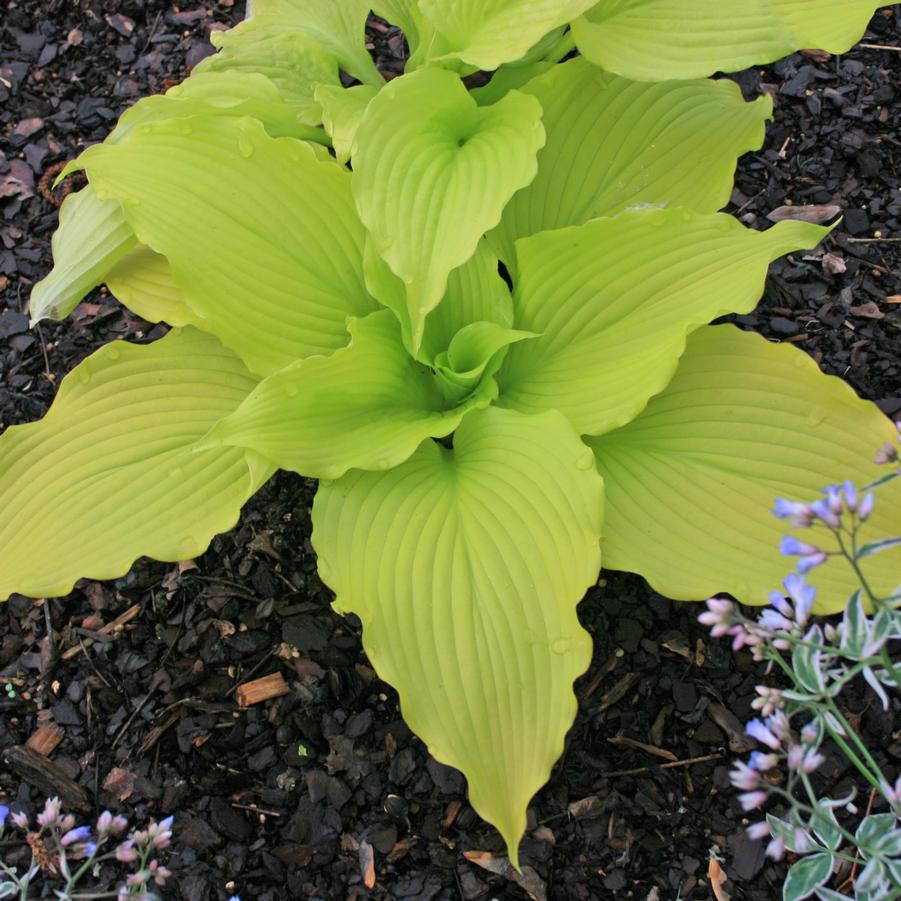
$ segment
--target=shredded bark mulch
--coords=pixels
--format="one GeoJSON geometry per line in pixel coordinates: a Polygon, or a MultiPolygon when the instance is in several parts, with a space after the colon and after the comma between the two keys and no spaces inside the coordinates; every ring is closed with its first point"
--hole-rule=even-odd
{"type": "MultiPolygon", "coordinates": [[[[595,635],[595,661],[576,687],[581,709],[562,760],[531,806],[518,885],[502,867],[500,838],[468,806],[462,776],[434,762],[401,720],[395,692],[376,678],[361,649],[359,624],[330,610],[330,595],[317,578],[309,534],[314,482],[282,473],[249,503],[239,526],[196,561],[178,566],[142,561],[115,583],[84,582],[67,598],[43,603],[15,596],[0,611],[0,797],[34,812],[47,794],[60,794],[73,812],[121,811],[138,821],[175,814],[172,899],[322,899],[708,899],[718,866],[729,879],[719,890],[739,899],[777,898],[786,866],[765,860],[762,843],[750,841],[727,774],[732,757],[750,748],[742,730],[761,673],[746,653],[733,654],[696,625],[697,605],[671,604],[635,577],[608,573],[580,607],[582,622],[595,635]]],[[[243,3],[150,0],[7,0],[0,31],[0,429],[44,414],[64,373],[96,348],[114,338],[149,341],[165,331],[124,311],[101,291],[90,296],[67,322],[29,329],[25,308],[32,284],[47,273],[60,193],[49,190],[58,165],[108,133],[119,114],[141,96],[165,89],[211,51],[207,35],[240,19],[243,3]]],[[[761,308],[737,321],[772,338],[796,343],[892,416],[901,413],[901,53],[860,47],[840,59],[809,52],[735,77],[749,96],[767,90],[777,104],[765,149],[742,160],[731,210],[754,227],[783,205],[838,205],[845,218],[821,252],[795,255],[774,265],[761,308]]],[[[901,758],[901,737],[871,695],[847,697],[848,714],[892,774],[901,758]]],[[[401,71],[404,47],[398,31],[373,20],[369,37],[383,71],[401,71]]],[[[875,15],[865,44],[899,45],[901,11],[897,5],[875,15]]],[[[854,780],[841,760],[831,758],[821,776],[824,790],[842,791],[854,780]]],[[[21,863],[7,844],[0,852],[21,863]]]]}

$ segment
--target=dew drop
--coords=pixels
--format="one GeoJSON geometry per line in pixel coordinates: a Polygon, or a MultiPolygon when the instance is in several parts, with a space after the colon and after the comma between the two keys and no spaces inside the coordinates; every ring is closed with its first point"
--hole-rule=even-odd
{"type": "Polygon", "coordinates": [[[254,145],[250,138],[242,132],[238,137],[238,149],[240,154],[245,158],[250,158],[254,152],[254,145]]]}
{"type": "Polygon", "coordinates": [[[571,645],[570,639],[564,638],[557,638],[552,645],[552,650],[555,655],[564,655],[569,649],[571,645]]]}
{"type": "Polygon", "coordinates": [[[587,450],[576,462],[576,468],[583,471],[587,471],[595,466],[595,459],[594,454],[591,450],[587,450]]]}
{"type": "Polygon", "coordinates": [[[801,369],[805,364],[805,357],[802,353],[795,356],[793,362],[795,367],[801,369]]]}
{"type": "Polygon", "coordinates": [[[287,384],[285,387],[285,392],[286,396],[291,397],[295,397],[298,392],[298,387],[294,384],[287,384]]]}
{"type": "Polygon", "coordinates": [[[121,351],[116,347],[110,347],[107,353],[109,359],[115,361],[121,358],[121,351]]]}
{"type": "Polygon", "coordinates": [[[88,384],[91,379],[91,373],[85,366],[81,366],[78,371],[78,375],[79,381],[83,384],[88,384]]]}
{"type": "Polygon", "coordinates": [[[805,420],[805,425],[809,428],[813,428],[822,424],[826,418],[826,412],[821,408],[812,408],[805,420]]]}

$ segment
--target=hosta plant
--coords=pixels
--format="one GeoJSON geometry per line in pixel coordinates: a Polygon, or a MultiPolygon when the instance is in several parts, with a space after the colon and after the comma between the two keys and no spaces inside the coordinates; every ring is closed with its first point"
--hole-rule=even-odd
{"type": "MultiPolygon", "coordinates": [[[[374,11],[403,28],[411,49],[406,73],[386,84],[364,48],[364,26],[371,0],[255,0],[252,18],[215,38],[220,49],[180,86],[129,109],[105,143],[90,148],[69,167],[85,171],[89,185],[65,202],[53,247],[56,266],[30,298],[33,319],[63,317],[100,282],[141,317],[175,327],[149,346],[114,341],[74,368],[42,421],[8,429],[0,444],[0,594],[62,595],[81,577],[119,577],[139,554],[172,561],[199,555],[278,467],[322,479],[312,515],[320,573],[340,609],[360,616],[365,649],[380,675],[398,689],[404,716],[436,758],[465,772],[474,808],[501,831],[515,863],[529,800],[546,779],[577,709],[571,683],[589,664],[592,643],[575,615],[578,602],[604,565],[639,572],[667,597],[696,600],[722,590],[750,603],[763,603],[783,570],[766,507],[776,495],[804,495],[852,470],[866,474],[870,449],[890,439],[891,423],[800,351],[710,320],[754,308],[771,260],[822,241],[828,230],[794,221],[756,232],[717,212],[728,201],[736,157],[761,144],[771,100],[744,101],[735,83],[704,77],[814,45],[839,53],[857,40],[878,2],[859,0],[380,0],[374,11]]],[[[815,573],[823,607],[841,603],[852,585],[848,574],[830,562],[815,573]]],[[[894,572],[889,552],[870,562],[873,585],[894,572]]],[[[898,504],[888,499],[874,515],[890,535],[898,504]]]]}

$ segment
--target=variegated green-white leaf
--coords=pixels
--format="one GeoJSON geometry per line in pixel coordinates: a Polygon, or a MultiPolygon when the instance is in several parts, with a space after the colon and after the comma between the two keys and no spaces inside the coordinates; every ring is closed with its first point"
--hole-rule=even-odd
{"type": "Polygon", "coordinates": [[[362,273],[364,230],[355,213],[350,190],[350,173],[330,161],[319,160],[309,144],[289,138],[272,139],[257,120],[206,117],[149,124],[134,130],[122,143],[91,147],[80,160],[99,196],[118,200],[141,243],[168,258],[176,284],[191,310],[256,373],[265,376],[302,357],[329,353],[347,344],[346,317],[362,316],[378,307],[365,290],[362,273]]]}
{"type": "Polygon", "coordinates": [[[682,209],[632,210],[580,226],[541,233],[517,242],[518,275],[514,300],[515,328],[536,333],[541,337],[512,346],[498,377],[502,404],[528,412],[552,408],[565,413],[581,434],[599,434],[627,423],[669,382],[690,331],[727,312],[749,312],[760,298],[769,262],[794,249],[814,247],[828,231],[803,222],[784,222],[763,233],[750,230],[733,218],[722,214],[701,214],[682,209]]]}
{"type": "Polygon", "coordinates": [[[601,71],[578,57],[529,82],[521,90],[536,97],[543,107],[547,142],[538,155],[538,173],[534,180],[512,198],[490,240],[500,256],[512,266],[514,240],[543,230],[581,224],[597,216],[610,216],[630,207],[685,207],[702,212],[715,212],[729,202],[737,157],[763,143],[765,123],[773,108],[768,96],[747,104],[735,82],[704,80],[650,84],[630,81],[601,71]]]}
{"type": "Polygon", "coordinates": [[[192,311],[177,288],[167,259],[145,246],[136,246],[106,276],[107,286],[118,301],[149,322],[162,321],[174,326],[192,325],[208,331],[205,321],[192,311]]]}
{"type": "Polygon", "coordinates": [[[492,407],[466,416],[454,437],[453,450],[428,441],[404,464],[385,473],[352,472],[320,487],[313,510],[314,538],[322,579],[335,591],[338,610],[355,612],[363,622],[363,645],[380,676],[398,689],[404,718],[438,760],[456,767],[466,775],[472,807],[501,831],[515,866],[529,799],[546,780],[577,710],[571,682],[588,667],[592,642],[577,620],[576,605],[598,574],[603,489],[590,452],[564,418],[552,411],[534,417],[492,407]]]}
{"type": "Polygon", "coordinates": [[[861,37],[874,11],[884,4],[883,0],[602,0],[571,24],[578,48],[584,56],[602,68],[634,79],[653,81],[704,77],[719,71],[738,71],[756,64],[771,62],[803,48],[818,48],[836,54],[844,53],[861,37]]]}
{"type": "Polygon", "coordinates": [[[365,46],[365,26],[372,0],[254,0],[250,16],[229,32],[211,35],[212,44],[238,46],[289,33],[300,33],[314,39],[322,49],[336,57],[342,69],[364,83],[381,84],[383,80],[365,46]]]}
{"type": "Polygon", "coordinates": [[[377,252],[404,284],[414,351],[420,346],[425,317],[440,301],[445,292],[449,273],[472,257],[481,236],[496,225],[509,198],[535,176],[535,156],[544,141],[540,106],[535,99],[512,91],[494,106],[479,107],[455,74],[442,69],[424,69],[391,81],[369,104],[356,134],[354,153],[354,197],[377,252]]]}
{"type": "Polygon", "coordinates": [[[264,380],[232,414],[219,422],[199,446],[237,445],[256,450],[279,465],[307,476],[334,479],[353,469],[388,470],[407,459],[426,438],[448,436],[469,410],[487,405],[497,392],[493,382],[463,406],[448,405],[432,373],[408,355],[402,343],[399,324],[390,310],[382,310],[350,324],[351,344],[328,357],[314,357],[294,363],[264,380]]]}
{"type": "Polygon", "coordinates": [[[32,323],[45,318],[60,319],[68,315],[86,294],[104,281],[109,270],[135,247],[137,240],[116,200],[101,200],[89,185],[65,199],[60,209],[59,226],[52,239],[54,267],[50,274],[37,284],[32,291],[29,306],[32,323]]]}
{"type": "Polygon", "coordinates": [[[814,894],[817,888],[826,883],[831,875],[833,864],[832,856],[827,853],[818,853],[803,858],[795,862],[788,871],[783,888],[783,901],[802,901],[814,894]]]}
{"type": "Polygon", "coordinates": [[[195,454],[193,446],[217,419],[233,411],[257,382],[237,357],[212,336],[190,328],[173,332],[147,347],[115,341],[93,354],[66,377],[48,414],[40,421],[9,428],[0,439],[0,598],[16,592],[35,597],[65,595],[78,578],[110,579],[123,575],[139,555],[175,562],[202,554],[213,536],[234,526],[243,504],[274,471],[269,464],[239,448],[220,448],[195,454]]]}
{"type": "Polygon", "coordinates": [[[576,18],[595,4],[598,0],[420,0],[419,7],[435,28],[445,39],[447,47],[441,57],[458,58],[482,70],[494,70],[504,63],[521,58],[549,32],[576,18]]]}
{"type": "MultiPolygon", "coordinates": [[[[744,603],[763,604],[793,566],[793,560],[779,554],[780,539],[791,527],[771,514],[772,502],[779,497],[808,501],[817,498],[822,488],[852,476],[861,483],[877,476],[880,468],[872,461],[874,452],[895,434],[892,424],[873,404],[863,401],[840,379],[823,375],[810,357],[791,345],[773,345],[761,337],[727,325],[702,328],[692,335],[673,380],[630,425],[592,440],[606,487],[605,566],[641,573],[663,595],[677,599],[701,599],[725,590],[744,603]]],[[[807,580],[818,588],[817,608],[823,612],[840,610],[859,583],[850,567],[839,558],[811,571],[807,580]]],[[[896,481],[882,488],[865,534],[883,534],[898,530],[901,488],[896,481]]],[[[896,585],[901,555],[896,549],[862,562],[862,569],[878,593],[896,585]]],[[[802,541],[827,542],[827,537],[797,532],[802,541]]]]}

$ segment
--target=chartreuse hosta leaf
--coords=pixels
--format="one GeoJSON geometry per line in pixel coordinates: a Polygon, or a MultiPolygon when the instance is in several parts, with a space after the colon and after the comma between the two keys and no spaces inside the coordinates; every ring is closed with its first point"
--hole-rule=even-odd
{"type": "Polygon", "coordinates": [[[526,807],[560,753],[577,708],[571,685],[591,661],[591,639],[578,623],[575,606],[598,575],[603,487],[591,454],[565,419],[554,411],[532,416],[493,407],[467,415],[455,434],[453,451],[429,440],[404,464],[386,473],[353,472],[320,487],[313,510],[314,538],[322,578],[335,591],[338,610],[355,612],[363,622],[363,645],[380,676],[398,689],[404,718],[438,760],[456,767],[467,776],[471,805],[500,830],[516,865],[518,843],[526,823],[526,807]]]}
{"type": "Polygon", "coordinates": [[[566,414],[580,434],[598,434],[629,422],[669,382],[690,331],[727,312],[749,312],[760,298],[769,262],[792,250],[814,247],[829,231],[803,222],[784,222],[763,233],[752,231],[725,214],[701,214],[682,209],[635,210],[570,228],[546,232],[517,241],[518,275],[515,298],[515,328],[537,333],[541,336],[512,346],[498,375],[502,404],[528,412],[554,408],[566,414]]]}
{"type": "Polygon", "coordinates": [[[447,47],[439,60],[445,57],[461,59],[480,69],[496,70],[501,64],[521,58],[549,32],[577,17],[594,5],[598,0],[420,0],[419,7],[422,13],[445,39],[447,47]]]}
{"type": "MultiPolygon", "coordinates": [[[[92,186],[88,186],[66,199],[61,209],[59,227],[53,238],[54,270],[35,287],[30,298],[32,320],[64,318],[90,290],[105,281],[109,272],[138,243],[132,228],[128,223],[120,204],[114,200],[99,200],[92,186]]],[[[106,143],[120,143],[136,128],[149,122],[189,118],[205,113],[237,117],[252,116],[260,120],[273,136],[289,135],[326,141],[325,132],[299,124],[294,111],[279,95],[272,83],[262,75],[237,72],[226,72],[218,74],[195,75],[161,95],[144,98],[123,115],[106,143]]],[[[183,316],[165,320],[177,325],[193,321],[195,317],[183,316]]],[[[121,288],[124,284],[124,274],[120,271],[118,281],[121,288]]],[[[133,308],[142,316],[146,311],[133,308]]],[[[78,168],[73,162],[68,169],[78,168]]]]}
{"type": "Polygon", "coordinates": [[[533,98],[512,91],[496,105],[479,108],[456,75],[443,69],[423,69],[392,81],[369,104],[355,136],[353,188],[358,210],[377,252],[404,283],[413,351],[419,350],[426,315],[437,306],[445,292],[448,274],[471,257],[482,234],[496,225],[509,198],[535,176],[535,155],[544,142],[540,104],[533,98]]]}
{"type": "Polygon", "coordinates": [[[120,302],[143,318],[151,322],[165,322],[174,326],[194,325],[205,330],[209,330],[203,319],[192,311],[180,293],[174,281],[167,259],[145,246],[136,246],[106,275],[106,282],[109,289],[120,302]]]}
{"type": "Polygon", "coordinates": [[[468,403],[453,407],[446,402],[432,372],[409,357],[401,340],[399,323],[389,310],[382,310],[350,324],[351,344],[328,357],[318,356],[297,362],[262,381],[235,412],[218,423],[199,446],[235,445],[254,449],[281,466],[311,477],[337,478],[351,468],[386,470],[406,460],[426,438],[450,435],[470,409],[486,406],[497,393],[493,382],[472,396],[468,403]]]}
{"type": "Polygon", "coordinates": [[[846,52],[862,35],[874,11],[885,4],[881,0],[697,0],[603,0],[571,24],[577,45],[582,54],[601,68],[632,78],[651,81],[703,77],[718,71],[738,71],[755,64],[768,63],[803,48],[819,48],[835,54],[846,52]]]}
{"type": "Polygon", "coordinates": [[[364,83],[381,84],[384,80],[377,70],[365,44],[365,26],[372,0],[254,0],[250,17],[229,32],[210,35],[214,45],[252,46],[263,39],[284,34],[299,33],[311,37],[327,52],[336,57],[342,69],[364,83]]]}
{"type": "Polygon", "coordinates": [[[68,315],[88,292],[104,281],[109,270],[135,247],[137,240],[118,203],[100,200],[89,184],[82,190],[67,197],[60,208],[59,226],[52,239],[54,267],[50,274],[35,286],[28,305],[33,323],[45,318],[60,319],[68,315]]]}
{"type": "Polygon", "coordinates": [[[265,35],[257,39],[252,33],[245,39],[240,31],[213,32],[219,52],[203,60],[194,70],[188,84],[201,74],[212,73],[219,74],[230,71],[260,73],[271,81],[280,95],[293,109],[299,121],[313,127],[322,121],[320,105],[315,98],[316,88],[320,85],[341,86],[337,58],[322,49],[318,40],[307,34],[296,32],[265,35]]]}
{"type": "Polygon", "coordinates": [[[321,107],[323,123],[331,139],[337,161],[343,165],[349,160],[355,135],[367,106],[380,89],[370,85],[361,84],[348,88],[328,84],[317,87],[315,94],[316,101],[321,107]]]}
{"type": "Polygon", "coordinates": [[[119,201],[140,241],[168,258],[175,283],[192,311],[258,375],[267,375],[300,358],[329,353],[347,344],[346,317],[360,316],[379,308],[364,289],[362,273],[364,230],[355,213],[350,190],[350,173],[330,161],[320,160],[309,144],[289,138],[272,139],[257,120],[199,116],[194,120],[153,123],[136,129],[120,144],[92,146],[79,160],[99,195],[119,201]]]}
{"type": "MultiPolygon", "coordinates": [[[[894,427],[875,405],[860,400],[843,380],[822,375],[810,357],[792,346],[771,344],[763,338],[728,325],[707,327],[693,333],[673,380],[630,425],[592,440],[606,487],[605,566],[639,572],[666,597],[697,600],[725,590],[743,602],[763,605],[791,565],[777,550],[787,526],[769,512],[776,497],[807,501],[819,496],[823,486],[840,482],[850,474],[862,485],[884,474],[872,460],[874,450],[893,438],[894,427]]],[[[844,560],[834,559],[809,573],[808,580],[819,588],[818,603],[822,612],[839,610],[859,584],[844,560]]],[[[901,483],[897,480],[882,488],[866,534],[896,534],[901,526],[901,483]]],[[[901,553],[893,549],[863,562],[862,568],[880,592],[896,587],[901,553]]],[[[798,533],[802,540],[816,542],[816,535],[798,533]]]]}
{"type": "Polygon", "coordinates": [[[204,552],[213,535],[233,527],[243,504],[274,470],[263,459],[237,448],[221,448],[195,453],[192,447],[217,419],[233,411],[257,382],[240,361],[211,335],[185,328],[145,347],[115,341],[95,353],[67,375],[48,414],[41,421],[9,428],[0,439],[0,597],[16,591],[33,597],[65,595],[79,577],[106,579],[123,575],[140,554],[171,561],[187,559],[204,552]]]}
{"type": "Polygon", "coordinates": [[[538,175],[529,185],[517,193],[505,209],[501,223],[489,238],[507,264],[512,264],[514,240],[548,229],[581,224],[596,216],[610,216],[632,206],[682,206],[702,212],[715,212],[726,204],[731,194],[736,158],[763,143],[765,122],[773,107],[769,97],[746,104],[736,83],[707,80],[653,84],[634,82],[606,73],[577,57],[557,67],[521,88],[540,101],[548,141],[538,155],[538,175]]]}

